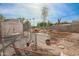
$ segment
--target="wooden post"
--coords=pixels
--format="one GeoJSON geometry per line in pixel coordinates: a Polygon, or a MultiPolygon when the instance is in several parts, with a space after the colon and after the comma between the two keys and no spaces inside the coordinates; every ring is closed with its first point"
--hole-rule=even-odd
{"type": "MultiPolygon", "coordinates": [[[[31,30],[31,22],[29,24],[29,34],[30,32],[29,38],[29,42],[31,42],[32,35],[31,30]]],[[[31,21],[31,19],[29,20],[31,21]]]]}
{"type": "Polygon", "coordinates": [[[5,56],[5,51],[4,47],[5,47],[4,43],[4,39],[2,37],[2,47],[3,49],[2,53],[3,51],[3,56],[5,56]]]}
{"type": "MultiPolygon", "coordinates": [[[[1,22],[0,24],[0,43],[2,43],[2,39],[1,32],[1,22]]],[[[1,51],[0,54],[1,56],[1,51]]]]}
{"type": "Polygon", "coordinates": [[[37,34],[35,32],[35,51],[37,51],[37,34]]]}
{"type": "Polygon", "coordinates": [[[2,44],[3,52],[2,50],[3,56],[5,56],[4,45],[4,41],[2,37],[1,26],[1,22],[0,25],[0,43],[2,44]]]}
{"type": "MultiPolygon", "coordinates": [[[[1,29],[1,22],[0,24],[0,42],[2,45],[2,40],[1,29]]],[[[0,51],[1,55],[3,54],[1,53],[0,51]]]]}

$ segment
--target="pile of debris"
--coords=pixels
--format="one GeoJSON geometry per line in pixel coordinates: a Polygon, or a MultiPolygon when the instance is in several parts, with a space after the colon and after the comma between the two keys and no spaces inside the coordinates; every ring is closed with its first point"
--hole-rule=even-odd
{"type": "Polygon", "coordinates": [[[35,47],[31,45],[27,44],[27,47],[23,48],[17,48],[15,44],[13,43],[11,47],[15,50],[15,53],[11,54],[14,56],[52,56],[53,54],[53,56],[55,55],[48,50],[44,49],[41,49],[43,48],[36,46],[38,47],[36,51],[35,48],[35,47]]]}

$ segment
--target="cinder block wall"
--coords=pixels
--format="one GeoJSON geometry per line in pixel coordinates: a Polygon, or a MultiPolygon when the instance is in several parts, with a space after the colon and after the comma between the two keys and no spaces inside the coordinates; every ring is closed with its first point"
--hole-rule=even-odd
{"type": "Polygon", "coordinates": [[[66,26],[61,26],[63,25],[59,26],[53,26],[52,29],[55,30],[65,32],[70,32],[79,33],[79,25],[77,24],[73,24],[66,26]]]}

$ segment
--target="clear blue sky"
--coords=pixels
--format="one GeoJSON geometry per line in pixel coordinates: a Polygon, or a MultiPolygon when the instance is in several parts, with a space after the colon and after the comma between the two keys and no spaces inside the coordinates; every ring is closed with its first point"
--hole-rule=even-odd
{"type": "MultiPolygon", "coordinates": [[[[77,3],[53,3],[45,4],[37,3],[33,4],[35,3],[31,3],[23,4],[24,3],[20,4],[21,3],[17,4],[13,3],[14,4],[10,3],[9,4],[7,3],[0,3],[0,14],[4,15],[6,18],[16,18],[23,17],[31,19],[29,18],[35,18],[35,22],[37,23],[37,22],[41,21],[41,9],[43,6],[47,6],[49,10],[48,9],[49,12],[48,19],[53,22],[56,22],[58,20],[56,19],[62,17],[62,21],[66,21],[79,20],[79,4],[77,3]]],[[[34,23],[34,21],[31,22],[34,23]]]]}

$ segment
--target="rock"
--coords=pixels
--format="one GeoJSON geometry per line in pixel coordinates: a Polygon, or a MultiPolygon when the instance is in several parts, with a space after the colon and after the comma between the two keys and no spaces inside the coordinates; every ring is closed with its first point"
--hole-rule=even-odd
{"type": "Polygon", "coordinates": [[[62,45],[57,46],[62,49],[64,49],[66,47],[62,45]]]}

